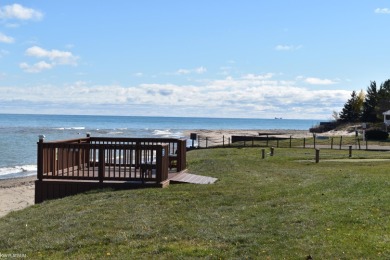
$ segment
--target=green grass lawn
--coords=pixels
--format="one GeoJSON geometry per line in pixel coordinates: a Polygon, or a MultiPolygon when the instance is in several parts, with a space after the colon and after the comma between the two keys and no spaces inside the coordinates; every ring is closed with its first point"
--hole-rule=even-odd
{"type": "Polygon", "coordinates": [[[358,162],[352,163],[322,161],[316,165],[309,149],[276,149],[275,156],[261,159],[261,148],[222,148],[188,152],[188,167],[190,172],[219,178],[214,185],[198,185],[188,184],[172,185],[164,189],[154,189],[92,192],[62,199],[50,201],[8,215],[0,220],[0,254],[22,253],[31,258],[70,258],[87,259],[109,257],[127,259],[178,259],[198,258],[221,259],[304,259],[310,255],[315,259],[390,259],[390,162],[358,162]]]}

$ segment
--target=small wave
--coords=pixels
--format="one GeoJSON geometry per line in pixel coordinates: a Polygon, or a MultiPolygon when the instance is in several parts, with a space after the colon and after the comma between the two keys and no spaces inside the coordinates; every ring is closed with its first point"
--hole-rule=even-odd
{"type": "Polygon", "coordinates": [[[65,129],[72,130],[85,130],[85,127],[69,127],[71,128],[67,128],[65,129]]]}
{"type": "Polygon", "coordinates": [[[153,135],[167,136],[171,136],[172,135],[172,131],[171,133],[170,129],[166,129],[168,130],[155,130],[153,131],[153,135]]]}
{"type": "Polygon", "coordinates": [[[119,131],[115,132],[116,131],[112,132],[107,132],[108,135],[115,135],[122,134],[124,133],[119,131]]]}
{"type": "Polygon", "coordinates": [[[16,177],[29,176],[35,175],[37,171],[37,165],[25,165],[21,166],[5,167],[0,168],[0,179],[12,178],[16,177]]]}

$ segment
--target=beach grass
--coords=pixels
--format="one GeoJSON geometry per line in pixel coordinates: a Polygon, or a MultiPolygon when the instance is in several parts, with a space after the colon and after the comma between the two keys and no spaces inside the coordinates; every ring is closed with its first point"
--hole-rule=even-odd
{"type": "MultiPolygon", "coordinates": [[[[188,153],[189,172],[219,178],[217,183],[210,185],[197,185],[189,184],[171,185],[167,188],[119,191],[103,190],[46,202],[8,215],[0,220],[0,254],[20,253],[32,258],[69,258],[88,259],[110,257],[121,259],[178,259],[197,258],[220,259],[306,259],[309,255],[315,259],[390,259],[390,181],[387,161],[355,161],[351,163],[332,161],[313,162],[312,149],[276,149],[274,157],[267,154],[266,159],[261,158],[261,148],[220,148],[218,149],[195,150],[188,153]]],[[[337,158],[342,151],[334,151],[337,158]]]]}

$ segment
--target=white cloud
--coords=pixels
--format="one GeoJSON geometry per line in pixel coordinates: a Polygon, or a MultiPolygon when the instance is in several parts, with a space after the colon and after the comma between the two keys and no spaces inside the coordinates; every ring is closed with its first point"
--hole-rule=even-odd
{"type": "Polygon", "coordinates": [[[309,84],[316,85],[332,85],[337,84],[337,82],[329,79],[323,79],[312,77],[308,77],[310,78],[306,78],[304,81],[309,84]]]}
{"type": "Polygon", "coordinates": [[[198,74],[202,74],[208,71],[207,70],[205,67],[201,66],[202,67],[199,67],[193,70],[198,74]]]}
{"type": "Polygon", "coordinates": [[[378,8],[373,12],[380,14],[390,14],[390,9],[388,8],[378,8]]]}
{"type": "Polygon", "coordinates": [[[275,48],[275,50],[280,51],[290,51],[297,50],[303,47],[302,46],[302,45],[295,46],[293,45],[276,45],[275,48]]]}
{"type": "Polygon", "coordinates": [[[186,69],[180,69],[176,71],[176,74],[180,75],[189,74],[190,72],[190,70],[186,69]]]}
{"type": "Polygon", "coordinates": [[[0,42],[7,43],[13,43],[14,41],[15,40],[11,37],[4,34],[0,32],[0,42]]]}
{"type": "Polygon", "coordinates": [[[34,46],[27,49],[25,53],[27,56],[34,57],[40,59],[46,59],[47,61],[43,60],[38,62],[33,65],[29,65],[28,63],[24,62],[18,66],[26,72],[37,73],[52,68],[59,65],[72,65],[76,66],[79,58],[68,51],[50,50],[46,50],[38,46],[34,46]]]}
{"type": "Polygon", "coordinates": [[[43,15],[40,11],[34,10],[35,9],[25,7],[19,4],[15,4],[11,5],[7,5],[0,8],[0,19],[8,19],[29,20],[38,20],[42,19],[43,15]]]}
{"type": "MultiPolygon", "coordinates": [[[[170,115],[179,116],[241,117],[271,118],[278,115],[283,114],[283,118],[329,118],[334,110],[340,110],[350,95],[350,91],[342,90],[313,90],[300,86],[296,86],[297,82],[285,80],[279,81],[273,78],[272,73],[261,75],[249,74],[238,78],[228,77],[223,79],[204,82],[200,85],[158,84],[143,84],[135,86],[107,85],[90,85],[85,82],[62,86],[54,85],[31,87],[27,89],[17,88],[0,88],[0,102],[10,102],[16,98],[26,102],[60,104],[66,109],[71,102],[73,109],[77,107],[82,108],[95,108],[112,105],[117,108],[110,113],[119,113],[126,114],[129,106],[133,108],[138,107],[140,112],[156,115],[165,115],[162,111],[166,111],[167,106],[170,110],[170,115]],[[147,110],[152,103],[154,110],[147,110]]],[[[24,65],[26,69],[50,68],[50,64],[40,64],[41,67],[24,65]]]]}
{"type": "Polygon", "coordinates": [[[32,73],[36,73],[53,68],[53,64],[48,63],[44,61],[41,61],[32,65],[30,65],[26,63],[22,63],[18,66],[26,72],[32,73]]]}
{"type": "Polygon", "coordinates": [[[51,50],[49,51],[37,46],[33,46],[35,47],[31,47],[26,50],[26,55],[31,56],[38,58],[46,58],[52,61],[56,64],[73,65],[77,65],[77,63],[78,57],[73,55],[71,52],[67,51],[51,50]]]}
{"type": "Polygon", "coordinates": [[[207,70],[205,67],[202,66],[197,68],[191,69],[180,69],[175,72],[176,75],[184,75],[193,73],[198,74],[203,74],[208,71],[207,70]]]}

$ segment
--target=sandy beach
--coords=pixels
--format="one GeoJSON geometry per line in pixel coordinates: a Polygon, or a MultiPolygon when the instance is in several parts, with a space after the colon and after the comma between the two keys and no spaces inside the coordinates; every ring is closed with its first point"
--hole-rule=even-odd
{"type": "Polygon", "coordinates": [[[0,218],[6,215],[10,212],[22,209],[26,207],[34,204],[34,182],[36,179],[35,175],[31,177],[20,178],[0,180],[0,218]]]}
{"type": "MultiPolygon", "coordinates": [[[[31,177],[0,180],[0,217],[4,216],[10,212],[22,209],[26,207],[34,204],[34,181],[36,180],[36,176],[31,177]]],[[[191,133],[196,133],[198,136],[198,140],[204,147],[207,138],[209,146],[221,145],[224,141],[226,145],[230,140],[232,135],[253,136],[259,136],[259,133],[265,134],[276,135],[280,137],[288,137],[297,138],[312,137],[313,134],[308,131],[300,130],[225,130],[227,129],[219,130],[212,130],[199,129],[195,130],[189,130],[184,133],[187,138],[189,138],[191,133]]],[[[330,131],[330,132],[319,134],[323,136],[333,136],[348,135],[355,134],[345,131],[330,131]]]]}
{"type": "MultiPolygon", "coordinates": [[[[314,133],[311,133],[307,130],[284,130],[286,129],[266,130],[263,129],[259,130],[230,130],[226,129],[216,130],[196,129],[198,130],[188,130],[184,132],[185,136],[190,139],[190,133],[196,133],[201,146],[205,146],[207,137],[207,145],[209,146],[222,145],[223,143],[228,144],[231,139],[231,136],[235,135],[238,136],[259,136],[259,134],[269,134],[269,137],[276,136],[289,138],[290,136],[293,138],[305,138],[312,137],[314,133]]],[[[354,135],[354,132],[342,131],[333,131],[335,130],[324,133],[318,134],[316,136],[343,136],[354,135]]]]}

